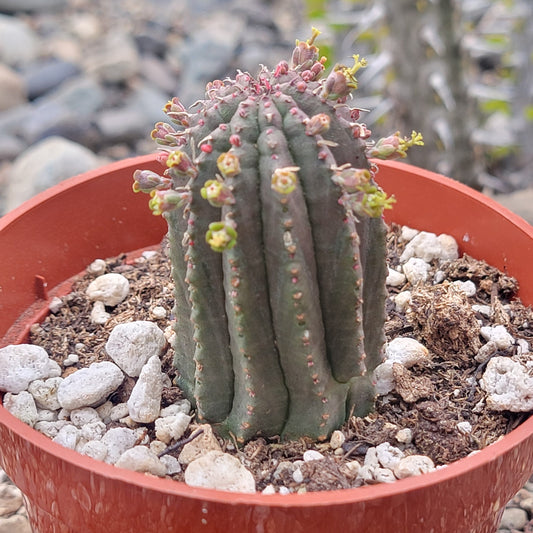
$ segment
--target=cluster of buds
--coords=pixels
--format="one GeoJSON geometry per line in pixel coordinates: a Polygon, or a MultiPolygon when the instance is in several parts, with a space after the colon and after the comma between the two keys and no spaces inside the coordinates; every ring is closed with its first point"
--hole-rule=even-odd
{"type": "Polygon", "coordinates": [[[339,201],[357,217],[365,215],[375,218],[380,217],[385,209],[391,209],[395,202],[395,198],[387,196],[387,194],[377,186],[373,180],[373,173],[367,169],[357,169],[350,166],[345,166],[334,169],[334,173],[332,180],[341,187],[344,193],[339,201]]]}
{"type": "Polygon", "coordinates": [[[369,150],[368,155],[375,158],[382,159],[389,159],[405,158],[408,148],[417,145],[421,146],[424,144],[422,134],[414,131],[411,133],[411,137],[406,137],[402,138],[399,131],[394,133],[394,134],[384,138],[379,139],[373,147],[369,150]]]}

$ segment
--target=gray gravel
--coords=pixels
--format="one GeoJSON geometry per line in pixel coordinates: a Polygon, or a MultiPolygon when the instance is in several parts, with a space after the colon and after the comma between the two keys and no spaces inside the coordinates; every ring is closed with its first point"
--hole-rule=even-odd
{"type": "MultiPolygon", "coordinates": [[[[259,61],[271,65],[290,54],[296,35],[307,36],[309,24],[304,20],[301,0],[189,0],[170,3],[163,0],[95,0],[0,0],[0,215],[36,193],[77,172],[82,172],[111,160],[152,152],[154,144],[147,138],[154,122],[165,119],[160,108],[169,97],[178,94],[189,104],[202,94],[206,81],[232,74],[237,67],[254,72],[259,61]]],[[[31,533],[20,492],[0,469],[0,533],[31,533]]],[[[499,533],[533,532],[533,477],[506,507],[499,533]]],[[[496,198],[533,223],[533,189],[496,198]]]]}

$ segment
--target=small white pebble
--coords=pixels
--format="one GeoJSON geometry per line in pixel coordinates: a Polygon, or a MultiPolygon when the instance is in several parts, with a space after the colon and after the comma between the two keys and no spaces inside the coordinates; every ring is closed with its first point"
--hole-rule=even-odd
{"type": "Polygon", "coordinates": [[[284,486],[280,486],[282,487],[279,487],[279,494],[286,495],[290,494],[290,489],[284,486]]]}
{"type": "Polygon", "coordinates": [[[429,457],[421,455],[412,455],[402,458],[398,464],[394,469],[395,476],[399,479],[403,479],[409,477],[414,476],[433,471],[435,468],[433,461],[429,457]]]}
{"type": "Polygon", "coordinates": [[[408,368],[427,359],[429,352],[427,348],[415,339],[408,337],[396,337],[387,344],[385,348],[385,361],[403,364],[407,368],[408,368]]]}
{"type": "Polygon", "coordinates": [[[293,472],[292,477],[295,483],[301,483],[304,481],[304,477],[302,472],[300,468],[298,468],[293,472]]]}
{"type": "Polygon", "coordinates": [[[71,424],[66,424],[61,428],[56,436],[52,440],[57,443],[67,448],[75,449],[77,444],[80,437],[80,430],[71,424]]]}
{"type": "Polygon", "coordinates": [[[97,277],[90,283],[86,290],[86,294],[89,299],[95,301],[101,301],[104,305],[114,307],[123,301],[127,296],[129,292],[129,282],[127,278],[121,274],[115,273],[109,273],[97,277]]]}
{"type": "Polygon", "coordinates": [[[529,353],[530,349],[529,344],[526,339],[517,339],[517,341],[516,342],[518,346],[517,355],[521,355],[529,353]]]}
{"type": "Polygon", "coordinates": [[[393,446],[388,442],[384,442],[376,446],[376,453],[377,459],[382,467],[390,470],[395,468],[400,461],[404,457],[404,453],[400,449],[393,446]]]}
{"type": "Polygon", "coordinates": [[[472,310],[488,318],[492,317],[493,311],[492,306],[488,305],[482,305],[474,304],[471,306],[472,310]]]}
{"type": "Polygon", "coordinates": [[[338,449],[344,444],[345,440],[345,436],[341,431],[337,430],[335,430],[332,434],[330,440],[330,445],[332,449],[336,450],[338,449]]]}
{"type": "Polygon", "coordinates": [[[457,280],[452,283],[452,285],[459,289],[462,292],[468,297],[472,297],[475,296],[477,290],[475,285],[471,280],[463,281],[457,280]]]}
{"type": "Polygon", "coordinates": [[[129,415],[129,411],[127,403],[123,402],[115,405],[110,409],[108,416],[111,421],[117,421],[129,415]]]}
{"type": "Polygon", "coordinates": [[[275,494],[276,492],[274,485],[270,484],[269,484],[262,490],[262,494],[267,495],[275,494]]]}
{"type": "Polygon", "coordinates": [[[306,462],[317,460],[320,460],[324,458],[324,455],[319,452],[315,450],[306,450],[303,455],[303,460],[306,462]]]}
{"type": "Polygon", "coordinates": [[[457,427],[460,433],[465,434],[470,434],[472,430],[472,428],[471,424],[467,421],[457,422],[457,427]]]}
{"type": "Polygon", "coordinates": [[[99,276],[105,273],[106,269],[106,262],[102,259],[95,259],[87,268],[87,272],[92,275],[99,276]]]}
{"type": "Polygon", "coordinates": [[[56,297],[53,297],[49,304],[49,309],[51,313],[56,314],[63,306],[63,302],[60,298],[56,297]]]}
{"type": "Polygon", "coordinates": [[[409,282],[413,285],[424,282],[427,280],[429,270],[431,266],[425,261],[417,257],[411,257],[403,266],[403,271],[409,282]]]}
{"type": "Polygon", "coordinates": [[[403,226],[401,230],[400,240],[403,241],[409,241],[413,239],[414,237],[420,233],[420,231],[409,227],[407,226],[403,226]]]}
{"type": "Polygon", "coordinates": [[[151,441],[149,444],[150,449],[157,455],[158,455],[164,451],[167,447],[165,443],[160,441],[156,439],[156,440],[151,441]]]}
{"type": "Polygon", "coordinates": [[[388,468],[377,468],[374,473],[374,477],[375,481],[383,483],[394,483],[396,480],[396,478],[393,472],[393,471],[388,468]]]}
{"type": "Polygon", "coordinates": [[[412,441],[412,430],[408,428],[402,428],[396,433],[395,437],[398,442],[404,444],[410,444],[412,441]]]}
{"type": "Polygon", "coordinates": [[[411,291],[407,290],[401,292],[394,296],[394,300],[395,306],[396,311],[401,313],[405,311],[409,305],[411,301],[411,297],[412,295],[411,291]]]}
{"type": "Polygon", "coordinates": [[[178,460],[174,457],[170,455],[164,455],[158,459],[165,465],[166,469],[166,475],[173,475],[181,472],[181,466],[178,460]]]}
{"type": "Polygon", "coordinates": [[[63,365],[67,367],[70,366],[77,364],[79,361],[79,357],[76,353],[71,353],[67,355],[67,356],[63,361],[63,365]]]}
{"type": "Polygon", "coordinates": [[[394,287],[399,287],[403,286],[406,282],[406,276],[402,273],[390,268],[389,267],[388,274],[386,281],[386,285],[394,287]]]}
{"type": "Polygon", "coordinates": [[[434,276],[433,283],[434,284],[436,285],[442,283],[446,278],[446,274],[444,271],[440,270],[439,270],[437,271],[436,271],[434,276]]]}
{"type": "Polygon", "coordinates": [[[105,461],[107,454],[107,446],[100,440],[91,440],[84,444],[80,451],[81,454],[88,456],[100,461],[105,461]]]}
{"type": "Polygon", "coordinates": [[[149,260],[157,256],[158,254],[158,252],[154,250],[147,250],[141,253],[142,257],[143,257],[147,260],[149,260]]]}
{"type": "Polygon", "coordinates": [[[162,319],[166,317],[167,316],[167,312],[165,308],[161,306],[155,306],[151,311],[152,316],[157,319],[162,319]]]}
{"type": "Polygon", "coordinates": [[[480,332],[481,336],[487,341],[493,341],[499,349],[503,349],[502,350],[510,348],[514,342],[514,338],[511,336],[503,325],[498,325],[496,326],[485,326],[481,327],[480,332]]]}

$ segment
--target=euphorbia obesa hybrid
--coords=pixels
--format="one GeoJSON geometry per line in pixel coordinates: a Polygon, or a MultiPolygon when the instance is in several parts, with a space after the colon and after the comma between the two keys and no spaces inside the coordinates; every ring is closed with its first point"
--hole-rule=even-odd
{"type": "Polygon", "coordinates": [[[150,208],[168,221],[175,292],[175,363],[178,384],[196,407],[199,419],[212,423],[241,442],[257,435],[324,439],[353,413],[366,414],[372,407],[373,393],[369,375],[379,362],[383,341],[386,264],[386,231],[381,213],[393,203],[373,181],[374,167],[366,157],[403,157],[408,146],[422,143],[420,134],[403,139],[398,134],[371,144],[367,127],[357,122],[361,110],[349,106],[348,97],[356,85],[355,73],[367,63],[355,55],[353,67],[336,66],[329,75],[324,75],[324,60],[313,43],[318,33],[315,29],[310,40],[296,44],[290,63],[283,61],[271,71],[262,66],[256,77],[239,71],[235,78],[208,83],[206,97],[187,109],[175,97],[164,107],[173,125],[158,122],[151,136],[161,145],[162,176],[148,170],[136,170],[134,190],[151,193],[150,208]]]}

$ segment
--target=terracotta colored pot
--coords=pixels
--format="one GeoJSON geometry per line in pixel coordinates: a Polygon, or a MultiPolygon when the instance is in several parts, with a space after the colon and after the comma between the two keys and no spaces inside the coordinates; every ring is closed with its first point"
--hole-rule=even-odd
{"type": "MultiPolygon", "coordinates": [[[[329,531],[368,533],[494,533],[507,500],[525,483],[533,469],[533,417],[500,441],[480,452],[433,473],[397,482],[347,490],[301,495],[247,495],[191,488],[184,484],[119,469],[61,447],[19,421],[0,407],[0,461],[4,469],[25,494],[34,533],[141,533],[200,532],[315,533],[329,531]]],[[[28,326],[47,309],[45,297],[69,288],[63,282],[80,271],[94,259],[157,244],[165,232],[165,222],[149,213],[144,195],[130,194],[133,169],[155,167],[153,155],[115,164],[69,180],[36,197],[0,220],[0,335],[1,345],[24,341],[28,326]]],[[[520,279],[522,300],[533,304],[533,284],[528,273],[533,260],[533,228],[489,199],[449,179],[404,164],[380,163],[379,182],[399,200],[390,216],[391,220],[429,231],[451,233],[458,241],[463,251],[485,260],[520,279]]]]}

